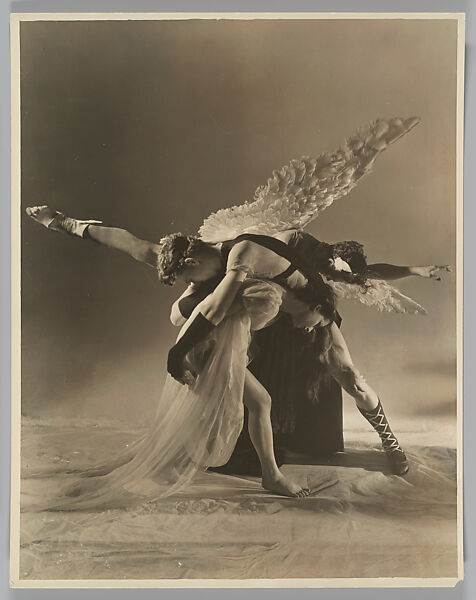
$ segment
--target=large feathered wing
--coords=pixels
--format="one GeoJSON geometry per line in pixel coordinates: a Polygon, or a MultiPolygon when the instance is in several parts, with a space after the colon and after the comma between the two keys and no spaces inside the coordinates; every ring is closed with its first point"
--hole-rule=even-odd
{"type": "Polygon", "coordinates": [[[343,197],[353,189],[364,175],[370,172],[376,159],[386,148],[408,132],[419,123],[419,117],[406,118],[394,118],[389,120],[379,119],[348,138],[342,148],[333,153],[323,153],[316,158],[304,157],[292,160],[280,169],[274,171],[267,183],[256,190],[253,200],[244,204],[219,210],[208,217],[199,229],[199,235],[205,242],[216,243],[231,239],[245,232],[271,235],[289,229],[302,229],[337,199],[343,197]]]}
{"type": "Polygon", "coordinates": [[[383,280],[368,279],[365,290],[359,285],[342,282],[327,280],[327,282],[335,292],[337,299],[342,299],[357,300],[365,305],[376,308],[380,311],[400,313],[419,314],[424,315],[428,313],[422,306],[412,299],[405,295],[399,290],[383,280]]]}

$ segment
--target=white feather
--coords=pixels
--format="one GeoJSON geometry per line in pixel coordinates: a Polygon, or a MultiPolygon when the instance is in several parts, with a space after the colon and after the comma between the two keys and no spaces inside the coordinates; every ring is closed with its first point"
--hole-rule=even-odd
{"type": "Polygon", "coordinates": [[[380,311],[414,314],[427,314],[425,308],[404,294],[399,290],[383,280],[379,280],[369,279],[367,283],[368,287],[365,291],[359,285],[327,280],[327,282],[333,289],[338,299],[358,300],[364,305],[376,308],[380,311]]]}
{"type": "Polygon", "coordinates": [[[414,117],[409,119],[395,118],[388,120],[379,119],[347,139],[343,147],[332,154],[324,153],[315,158],[306,157],[291,160],[288,164],[273,172],[267,183],[256,190],[253,201],[238,206],[222,209],[211,215],[205,220],[199,230],[200,237],[206,242],[215,243],[231,239],[245,232],[271,235],[289,229],[302,229],[337,199],[346,195],[354,188],[362,177],[370,171],[378,155],[419,123],[419,119],[414,117]]]}

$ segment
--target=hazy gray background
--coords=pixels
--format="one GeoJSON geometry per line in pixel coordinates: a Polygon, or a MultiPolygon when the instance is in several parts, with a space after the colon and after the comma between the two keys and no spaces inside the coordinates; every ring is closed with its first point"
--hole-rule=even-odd
{"type": "MultiPolygon", "coordinates": [[[[33,23],[22,25],[22,206],[48,203],[73,216],[102,219],[107,224],[125,227],[142,237],[156,240],[170,231],[193,232],[210,211],[246,200],[271,171],[293,157],[335,149],[355,128],[379,116],[420,115],[423,123],[384,154],[371,174],[349,196],[326,211],[308,230],[323,240],[357,239],[365,244],[370,260],[400,263],[455,263],[455,120],[456,22],[394,21],[332,21],[33,23]]],[[[145,419],[151,414],[164,377],[166,352],[177,332],[168,322],[168,308],[180,290],[160,286],[152,269],[95,245],[44,231],[24,215],[23,240],[23,410],[30,415],[114,415],[145,419]]],[[[343,330],[357,363],[392,412],[440,416],[453,414],[455,403],[455,277],[452,273],[439,283],[421,280],[404,281],[399,286],[426,306],[430,314],[425,318],[384,314],[352,304],[342,306],[343,330]]]]}

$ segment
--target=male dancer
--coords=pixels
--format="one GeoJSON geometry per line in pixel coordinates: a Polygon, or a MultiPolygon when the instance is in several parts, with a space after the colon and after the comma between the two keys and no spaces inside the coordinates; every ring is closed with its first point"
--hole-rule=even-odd
{"type": "MultiPolygon", "coordinates": [[[[366,382],[355,367],[344,339],[335,321],[336,317],[332,294],[322,279],[311,274],[299,257],[304,248],[313,247],[314,268],[337,279],[360,282],[362,275],[359,271],[359,253],[350,254],[349,263],[338,257],[332,257],[331,247],[301,232],[290,231],[275,235],[270,247],[263,246],[262,239],[250,237],[221,245],[209,245],[194,236],[170,235],[157,244],[139,239],[125,230],[100,225],[96,222],[79,221],[65,216],[45,206],[26,209],[29,215],[47,228],[91,239],[112,248],[120,250],[139,260],[157,268],[160,280],[172,285],[178,277],[190,285],[173,307],[172,318],[177,323],[191,313],[190,306],[198,301],[199,310],[183,335],[169,352],[168,369],[172,376],[183,383],[191,383],[196,375],[186,370],[184,360],[187,353],[221,322],[233,307],[240,286],[246,277],[265,278],[279,283],[285,291],[281,310],[289,315],[295,327],[307,329],[311,333],[322,328],[326,331],[326,342],[320,353],[329,372],[354,399],[359,410],[378,432],[394,473],[402,475],[408,471],[408,462],[389,426],[377,394],[366,382]],[[290,255],[279,253],[284,246],[298,250],[290,255]]],[[[271,398],[261,384],[248,372],[246,377],[244,399],[249,411],[249,432],[263,468],[263,486],[284,495],[306,495],[306,491],[284,478],[275,465],[270,417],[271,398]]],[[[401,267],[385,264],[369,265],[367,269],[372,278],[395,279],[412,275],[439,279],[438,272],[447,266],[401,267]]]]}

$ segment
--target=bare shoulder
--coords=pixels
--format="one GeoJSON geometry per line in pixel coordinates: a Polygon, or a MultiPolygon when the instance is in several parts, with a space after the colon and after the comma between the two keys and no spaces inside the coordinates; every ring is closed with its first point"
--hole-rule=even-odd
{"type": "Polygon", "coordinates": [[[261,253],[261,247],[257,244],[249,240],[244,240],[237,243],[232,247],[228,256],[227,265],[227,271],[236,270],[241,270],[247,272],[253,271],[252,270],[261,253]]]}
{"type": "Polygon", "coordinates": [[[250,240],[243,240],[233,245],[230,251],[230,255],[234,254],[233,255],[245,253],[248,251],[250,251],[258,245],[254,242],[250,240]]]}
{"type": "Polygon", "coordinates": [[[288,243],[298,235],[299,231],[300,230],[294,229],[289,229],[291,230],[286,230],[273,235],[274,238],[278,239],[283,242],[288,243]]]}

